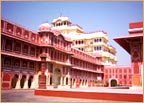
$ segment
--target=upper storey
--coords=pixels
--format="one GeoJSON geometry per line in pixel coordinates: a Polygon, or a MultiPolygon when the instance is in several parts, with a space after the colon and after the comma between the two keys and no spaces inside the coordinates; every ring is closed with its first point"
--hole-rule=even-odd
{"type": "MultiPolygon", "coordinates": [[[[71,46],[71,39],[62,34],[61,31],[58,30],[52,27],[46,22],[41,24],[38,28],[38,33],[37,33],[26,28],[18,24],[17,24],[5,19],[2,19],[1,22],[1,33],[2,37],[5,37],[6,44],[10,45],[11,47],[9,48],[13,48],[13,45],[13,44],[18,44],[18,46],[16,45],[14,45],[15,46],[19,48],[20,52],[21,55],[24,51],[25,49],[23,45],[24,44],[26,44],[28,48],[30,49],[26,49],[26,51],[35,52],[31,54],[43,53],[43,51],[47,51],[49,48],[47,47],[54,48],[53,50],[55,50],[63,52],[66,54],[78,55],[82,58],[78,58],[82,60],[85,58],[86,60],[90,60],[93,63],[97,64],[101,64],[99,60],[97,58],[90,56],[86,53],[82,53],[78,50],[76,49],[74,50],[71,46]],[[18,42],[18,43],[14,41],[10,42],[8,38],[19,41],[18,42]],[[30,44],[31,46],[32,47],[28,47],[30,44]],[[23,49],[24,49],[23,51],[22,50],[23,49]],[[40,53],[39,51],[40,49],[40,53]]],[[[12,49],[11,54],[13,51],[12,49]]],[[[29,58],[28,56],[27,58],[29,58]]]]}
{"type": "Polygon", "coordinates": [[[68,52],[68,54],[71,50],[71,42],[70,38],[66,37],[67,36],[62,35],[60,31],[55,29],[52,29],[50,25],[47,23],[46,22],[41,24],[38,29],[39,30],[38,33],[37,33],[22,26],[18,24],[17,24],[5,19],[2,19],[1,21],[1,25],[2,35],[8,36],[8,37],[22,41],[26,43],[27,43],[37,46],[41,47],[43,46],[48,47],[52,47],[56,49],[61,50],[65,52],[68,52]]]}
{"type": "Polygon", "coordinates": [[[58,17],[58,18],[53,20],[52,23],[54,26],[54,27],[57,26],[61,26],[66,25],[64,26],[72,24],[71,23],[71,22],[68,17],[58,17]]]}
{"type": "Polygon", "coordinates": [[[61,35],[63,39],[67,42],[71,42],[71,39],[61,34],[62,33],[58,30],[53,28],[47,23],[46,22],[41,24],[38,28],[39,32],[38,30],[38,33],[35,32],[25,27],[10,21],[5,19],[2,19],[1,22],[1,28],[3,35],[5,35],[9,36],[13,38],[16,38],[23,41],[28,42],[35,45],[39,45],[40,46],[41,44],[45,44],[47,43],[43,41],[47,41],[47,39],[44,35],[48,35],[51,34],[55,36],[59,36],[61,35]],[[46,38],[42,38],[46,40],[42,40],[41,36],[42,37],[44,37],[46,38]],[[41,42],[42,41],[44,42],[41,42]]]}
{"type": "Polygon", "coordinates": [[[18,24],[17,24],[5,19],[2,19],[1,22],[1,31],[3,35],[6,35],[13,38],[18,38],[16,39],[20,40],[36,45],[38,45],[39,38],[37,34],[37,33],[22,26],[18,24]]]}
{"type": "Polygon", "coordinates": [[[72,34],[79,33],[83,33],[83,29],[78,25],[76,24],[72,24],[68,17],[59,17],[55,19],[52,21],[53,28],[58,29],[64,34],[72,34]]]}

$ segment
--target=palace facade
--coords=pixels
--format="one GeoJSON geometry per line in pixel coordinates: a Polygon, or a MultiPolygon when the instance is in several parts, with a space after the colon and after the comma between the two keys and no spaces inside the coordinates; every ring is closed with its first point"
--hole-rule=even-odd
{"type": "Polygon", "coordinates": [[[41,24],[38,28],[38,32],[35,32],[25,27],[8,20],[4,19],[1,20],[1,59],[2,81],[2,89],[13,89],[11,88],[20,89],[34,89],[41,88],[45,89],[52,88],[82,88],[98,86],[115,86],[119,85],[124,86],[129,86],[142,87],[143,83],[143,77],[142,73],[143,69],[143,55],[142,51],[143,45],[143,28],[142,22],[134,23],[130,23],[129,30],[128,30],[130,35],[122,37],[115,38],[114,40],[128,52],[131,56],[131,66],[115,66],[117,60],[115,56],[116,50],[114,47],[107,45],[108,39],[106,32],[102,31],[95,32],[91,33],[84,33],[82,28],[80,26],[72,24],[67,17],[60,17],[53,20],[52,23],[53,27],[46,22],[41,24]]]}
{"type": "Polygon", "coordinates": [[[103,65],[110,65],[108,66],[116,65],[117,61],[116,54],[116,49],[112,46],[107,43],[109,42],[107,32],[103,31],[88,32],[84,32],[83,28],[76,24],[71,23],[71,22],[68,17],[58,17],[52,21],[53,28],[60,30],[63,34],[71,38],[72,42],[72,47],[73,47],[85,52],[86,53],[96,57],[99,56],[103,65]]]}
{"type": "Polygon", "coordinates": [[[103,85],[104,70],[104,66],[102,65],[101,60],[99,56],[97,57],[92,56],[80,50],[74,49],[76,48],[71,47],[72,42],[71,39],[64,35],[58,30],[51,27],[48,23],[44,23],[39,26],[38,31],[39,32],[35,32],[17,24],[5,19],[1,19],[1,55],[2,85],[2,89],[9,89],[14,88],[18,89],[23,88],[23,89],[34,88],[64,88],[81,87],[85,87],[97,85],[99,86],[103,85]]]}

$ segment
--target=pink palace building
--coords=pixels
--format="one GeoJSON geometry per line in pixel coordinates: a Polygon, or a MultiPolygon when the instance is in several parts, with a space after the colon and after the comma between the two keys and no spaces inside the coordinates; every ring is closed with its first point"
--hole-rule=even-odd
{"type": "Polygon", "coordinates": [[[23,89],[34,88],[60,88],[81,87],[85,87],[97,85],[103,85],[104,70],[104,66],[102,65],[100,60],[99,57],[94,57],[79,50],[71,47],[71,42],[70,38],[63,36],[60,31],[52,28],[48,23],[44,23],[40,25],[38,29],[39,30],[37,33],[30,30],[24,27],[12,22],[2,18],[1,23],[1,41],[2,45],[1,48],[1,53],[2,61],[1,59],[2,73],[2,89],[9,89],[14,88],[18,89],[23,88],[23,89]],[[97,84],[96,81],[100,81],[97,84]],[[40,78],[43,77],[45,78],[40,78]]]}
{"type": "Polygon", "coordinates": [[[97,56],[93,56],[75,48],[71,46],[72,42],[70,38],[64,35],[58,30],[52,27],[47,23],[41,24],[38,28],[38,32],[35,32],[27,28],[6,19],[1,19],[1,55],[2,85],[2,89],[13,89],[11,88],[20,89],[29,89],[46,88],[44,89],[53,88],[82,88],[100,86],[115,86],[119,85],[128,86],[136,86],[141,87],[142,83],[142,72],[141,74],[143,64],[142,57],[143,37],[142,30],[142,23],[130,23],[130,27],[129,31],[130,35],[125,37],[115,38],[114,40],[127,51],[131,55],[132,65],[128,67],[122,66],[104,66],[98,53],[97,56]]]}

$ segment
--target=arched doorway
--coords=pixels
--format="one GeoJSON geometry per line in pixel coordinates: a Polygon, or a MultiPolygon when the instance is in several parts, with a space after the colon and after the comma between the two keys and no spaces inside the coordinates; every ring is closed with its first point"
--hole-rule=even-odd
{"type": "Polygon", "coordinates": [[[52,76],[50,76],[50,85],[52,85],[52,76]]]}
{"type": "Polygon", "coordinates": [[[68,77],[66,77],[66,85],[68,85],[68,77]]]}
{"type": "Polygon", "coordinates": [[[72,87],[73,86],[75,85],[75,79],[73,79],[72,87]]]}
{"type": "Polygon", "coordinates": [[[31,86],[31,84],[33,80],[33,76],[30,76],[28,80],[28,88],[32,87],[31,86]]]}
{"type": "Polygon", "coordinates": [[[82,86],[82,80],[80,78],[79,86],[82,86]]]}
{"type": "Polygon", "coordinates": [[[26,76],[24,75],[23,75],[20,81],[20,87],[23,88],[24,87],[25,79],[26,81],[26,76]]]}
{"type": "Polygon", "coordinates": [[[87,85],[87,79],[85,82],[85,85],[87,85]]]}
{"type": "Polygon", "coordinates": [[[111,87],[117,86],[117,80],[115,79],[111,79],[110,83],[111,85],[111,87]]]}
{"type": "Polygon", "coordinates": [[[70,86],[72,89],[73,82],[72,84],[73,80],[72,77],[71,79],[70,77],[70,86]]]}
{"type": "Polygon", "coordinates": [[[15,88],[19,77],[16,73],[12,79],[11,83],[11,87],[14,88],[15,88]]]}
{"type": "Polygon", "coordinates": [[[61,70],[58,68],[56,68],[54,72],[54,78],[53,76],[54,80],[53,78],[54,89],[55,88],[59,87],[57,86],[60,85],[61,75],[61,70]]]}
{"type": "Polygon", "coordinates": [[[84,86],[84,81],[83,79],[82,86],[84,86]]]}

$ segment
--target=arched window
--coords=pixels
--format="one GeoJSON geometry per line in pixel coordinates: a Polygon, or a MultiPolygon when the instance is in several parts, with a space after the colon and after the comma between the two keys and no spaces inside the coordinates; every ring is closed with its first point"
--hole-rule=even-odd
{"type": "Polygon", "coordinates": [[[100,37],[99,41],[101,42],[102,40],[100,37]]]}
{"type": "Polygon", "coordinates": [[[27,67],[28,64],[27,61],[23,61],[22,67],[27,67]]]}
{"type": "Polygon", "coordinates": [[[84,51],[83,47],[82,50],[83,51],[84,51]]]}
{"type": "Polygon", "coordinates": [[[100,45],[99,50],[101,50],[101,46],[100,45]]]}
{"type": "Polygon", "coordinates": [[[64,25],[66,25],[66,21],[64,21],[64,25]]]}
{"type": "Polygon", "coordinates": [[[24,54],[28,54],[28,45],[24,45],[23,48],[23,52],[24,54]]]}
{"type": "Polygon", "coordinates": [[[97,39],[94,39],[94,42],[97,42],[97,39]]]}
{"type": "Polygon", "coordinates": [[[15,51],[19,53],[21,52],[21,44],[18,42],[16,42],[15,45],[15,51]]]}
{"type": "Polygon", "coordinates": [[[33,69],[34,67],[34,62],[30,62],[29,68],[33,69]]]}
{"type": "Polygon", "coordinates": [[[84,43],[82,39],[82,45],[84,43]]]}
{"type": "Polygon", "coordinates": [[[95,52],[97,49],[97,47],[94,47],[95,52]]]}
{"type": "Polygon", "coordinates": [[[7,57],[4,59],[4,66],[8,67],[11,66],[11,59],[7,57]]]}
{"type": "Polygon", "coordinates": [[[78,42],[76,41],[75,40],[76,44],[76,46],[78,42]]]}
{"type": "Polygon", "coordinates": [[[35,48],[33,47],[31,47],[30,54],[32,56],[36,55],[35,54],[35,48]]]}
{"type": "Polygon", "coordinates": [[[80,46],[81,42],[79,39],[79,44],[80,46]]]}
{"type": "Polygon", "coordinates": [[[16,67],[20,67],[20,60],[16,59],[15,58],[14,65],[16,67]]]}
{"type": "Polygon", "coordinates": [[[6,39],[6,41],[5,50],[12,51],[12,40],[6,39]]]}

